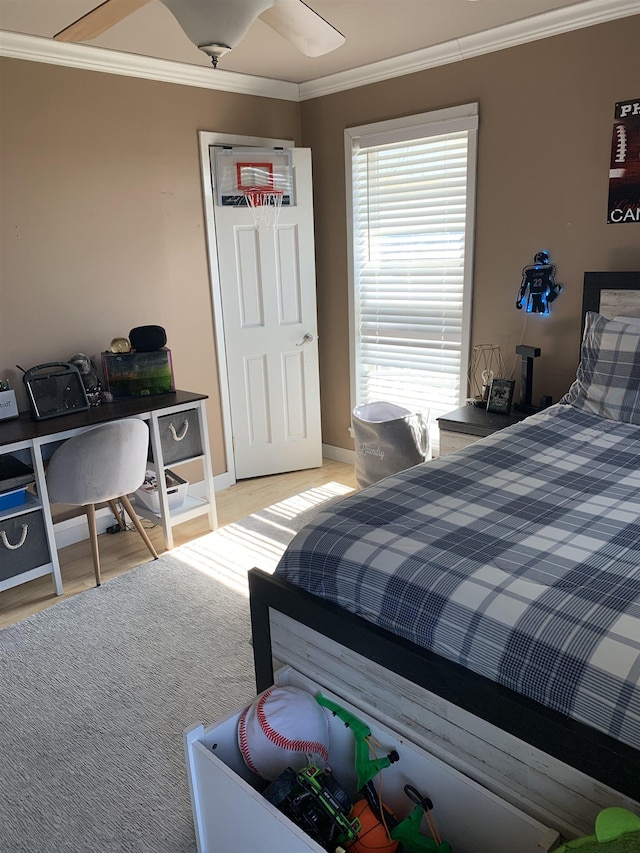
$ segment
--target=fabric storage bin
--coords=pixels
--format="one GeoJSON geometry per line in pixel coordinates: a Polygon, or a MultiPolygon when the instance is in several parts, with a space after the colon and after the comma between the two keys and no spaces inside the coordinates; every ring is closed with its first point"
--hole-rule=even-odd
{"type": "Polygon", "coordinates": [[[164,416],[158,418],[158,423],[163,460],[165,465],[172,464],[201,456],[203,452],[197,408],[184,411],[164,416]]]}
{"type": "Polygon", "coordinates": [[[381,401],[366,404],[353,408],[352,419],[356,453],[355,470],[357,487],[361,489],[373,484],[391,475],[425,461],[429,456],[430,446],[427,420],[422,413],[412,411],[393,403],[381,401]]]}
{"type": "Polygon", "coordinates": [[[50,562],[50,557],[44,520],[41,510],[31,511],[0,521],[0,581],[7,579],[39,567],[50,562]]]}

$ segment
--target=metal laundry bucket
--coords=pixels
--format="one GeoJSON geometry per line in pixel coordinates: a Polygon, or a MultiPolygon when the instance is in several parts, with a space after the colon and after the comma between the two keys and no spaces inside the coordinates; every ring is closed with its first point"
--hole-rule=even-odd
{"type": "Polygon", "coordinates": [[[427,418],[420,412],[415,412],[393,403],[379,401],[355,407],[352,414],[356,456],[355,470],[357,487],[361,489],[395,473],[425,461],[429,456],[430,447],[427,418]]]}

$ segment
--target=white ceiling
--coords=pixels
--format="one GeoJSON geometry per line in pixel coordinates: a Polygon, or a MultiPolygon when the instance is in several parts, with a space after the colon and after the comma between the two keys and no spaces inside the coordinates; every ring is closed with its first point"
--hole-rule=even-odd
{"type": "MultiPolygon", "coordinates": [[[[304,0],[319,14],[334,25],[346,38],[346,43],[334,52],[318,58],[306,58],[258,18],[241,43],[220,61],[219,69],[298,83],[314,80],[427,48],[489,31],[515,22],[524,22],[538,32],[543,31],[547,20],[552,24],[555,10],[567,10],[583,21],[585,14],[621,5],[612,0],[441,0],[304,0]]],[[[151,1],[91,42],[92,46],[137,55],[175,61],[189,65],[211,67],[209,58],[190,42],[169,10],[158,0],[151,1]]],[[[98,5],[98,0],[0,0],[0,30],[49,38],[98,5]]]]}

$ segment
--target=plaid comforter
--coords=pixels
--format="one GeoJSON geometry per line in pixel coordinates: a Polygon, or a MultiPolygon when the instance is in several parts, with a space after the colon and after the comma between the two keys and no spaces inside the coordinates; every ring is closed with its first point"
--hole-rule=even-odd
{"type": "Polygon", "coordinates": [[[278,576],[468,668],[640,749],[640,428],[581,412],[570,405],[556,405],[461,451],[411,468],[345,499],[321,513],[293,539],[275,572],[278,576]]]}

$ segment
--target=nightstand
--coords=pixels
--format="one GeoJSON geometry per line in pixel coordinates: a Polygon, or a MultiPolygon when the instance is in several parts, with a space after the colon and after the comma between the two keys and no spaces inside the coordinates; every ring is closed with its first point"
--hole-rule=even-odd
{"type": "Polygon", "coordinates": [[[500,430],[519,422],[528,416],[524,413],[514,412],[510,415],[490,413],[483,408],[471,405],[467,405],[437,418],[440,435],[440,455],[446,455],[469,445],[500,430]]]}

